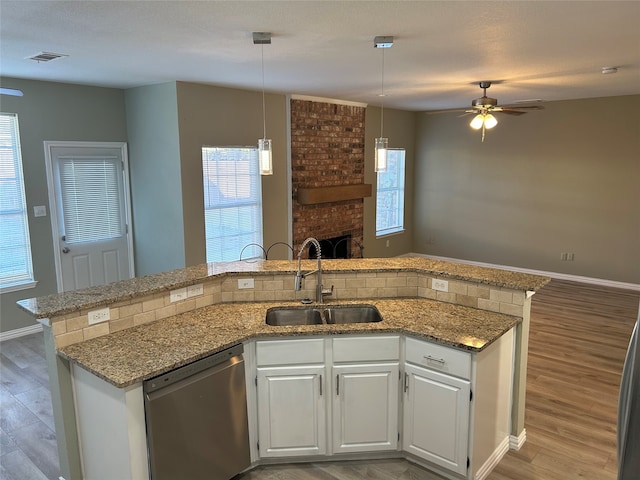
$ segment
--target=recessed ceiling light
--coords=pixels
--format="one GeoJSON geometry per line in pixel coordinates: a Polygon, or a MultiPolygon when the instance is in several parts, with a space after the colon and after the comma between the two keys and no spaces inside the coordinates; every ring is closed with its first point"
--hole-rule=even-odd
{"type": "Polygon", "coordinates": [[[602,67],[602,74],[613,74],[617,72],[619,70],[615,67],[602,67]]]}
{"type": "Polygon", "coordinates": [[[41,52],[37,54],[32,56],[26,57],[28,59],[34,60],[38,62],[46,62],[60,58],[64,57],[68,57],[70,55],[48,52],[41,52]]]}

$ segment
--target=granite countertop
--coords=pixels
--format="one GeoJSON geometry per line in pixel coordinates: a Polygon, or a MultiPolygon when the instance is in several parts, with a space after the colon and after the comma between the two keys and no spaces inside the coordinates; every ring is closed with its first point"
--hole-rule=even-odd
{"type": "Polygon", "coordinates": [[[332,302],[326,305],[361,304],[375,305],[384,320],[376,323],[332,325],[272,326],[264,324],[268,308],[286,306],[302,306],[295,302],[267,303],[230,303],[213,305],[68,346],[58,350],[59,354],[119,388],[130,386],[250,339],[308,335],[390,333],[405,334],[478,353],[520,322],[522,318],[421,298],[379,299],[332,302]]]}
{"type": "MultiPolygon", "coordinates": [[[[270,260],[266,261],[247,262],[243,261],[211,263],[116,282],[108,285],[17,301],[19,307],[37,318],[48,318],[73,312],[82,309],[89,309],[127,300],[136,297],[175,289],[199,283],[214,277],[250,275],[255,276],[282,273],[294,274],[297,270],[297,260],[270,260]]],[[[394,271],[411,271],[443,278],[471,281],[489,285],[524,291],[537,291],[549,281],[547,277],[491,268],[419,257],[403,257],[399,258],[374,258],[322,261],[323,273],[354,273],[394,271]]],[[[314,265],[316,260],[304,260],[304,265],[314,265]]]]}

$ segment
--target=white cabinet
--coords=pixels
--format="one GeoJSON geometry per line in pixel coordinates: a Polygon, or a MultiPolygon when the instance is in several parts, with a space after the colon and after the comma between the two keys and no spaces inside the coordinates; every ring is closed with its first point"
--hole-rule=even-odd
{"type": "Polygon", "coordinates": [[[342,453],[387,450],[397,449],[398,431],[398,402],[399,364],[395,363],[377,363],[333,366],[333,451],[342,453]]]}
{"type": "Polygon", "coordinates": [[[323,338],[260,341],[256,343],[257,381],[258,439],[260,458],[326,454],[326,447],[325,350],[323,338]]]}
{"type": "Polygon", "coordinates": [[[326,411],[324,397],[324,366],[309,366],[304,365],[276,367],[258,368],[257,372],[258,436],[260,457],[274,457],[304,455],[321,455],[326,453],[325,421],[326,411]]]}
{"type": "Polygon", "coordinates": [[[378,335],[374,336],[350,336],[346,338],[316,338],[262,341],[256,342],[258,435],[260,457],[302,456],[352,452],[364,452],[397,449],[398,439],[399,357],[400,340],[398,335],[378,335]]]}
{"type": "Polygon", "coordinates": [[[470,382],[462,379],[406,363],[405,368],[405,382],[403,448],[408,452],[454,472],[464,475],[467,470],[467,460],[469,427],[470,382]]]}
{"type": "Polygon", "coordinates": [[[466,476],[469,445],[470,405],[471,353],[440,345],[411,338],[406,338],[405,349],[405,367],[404,390],[403,446],[404,450],[446,469],[466,476]]]}
{"type": "Polygon", "coordinates": [[[353,336],[332,339],[332,427],[333,453],[366,452],[397,449],[398,439],[398,421],[399,371],[400,341],[398,335],[378,335],[374,336],[353,336]]]}

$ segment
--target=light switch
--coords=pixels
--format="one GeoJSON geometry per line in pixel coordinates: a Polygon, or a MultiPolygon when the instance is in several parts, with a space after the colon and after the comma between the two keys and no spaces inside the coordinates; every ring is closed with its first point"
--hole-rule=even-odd
{"type": "Polygon", "coordinates": [[[41,205],[39,206],[34,206],[33,209],[34,213],[34,217],[43,217],[47,215],[46,207],[45,205],[41,205]]]}

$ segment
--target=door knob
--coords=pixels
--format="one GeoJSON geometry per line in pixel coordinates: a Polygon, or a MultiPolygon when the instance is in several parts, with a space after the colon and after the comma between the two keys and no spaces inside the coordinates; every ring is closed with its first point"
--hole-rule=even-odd
{"type": "Polygon", "coordinates": [[[64,247],[62,250],[62,253],[66,254],[70,252],[70,249],[68,247],[64,247]]]}

